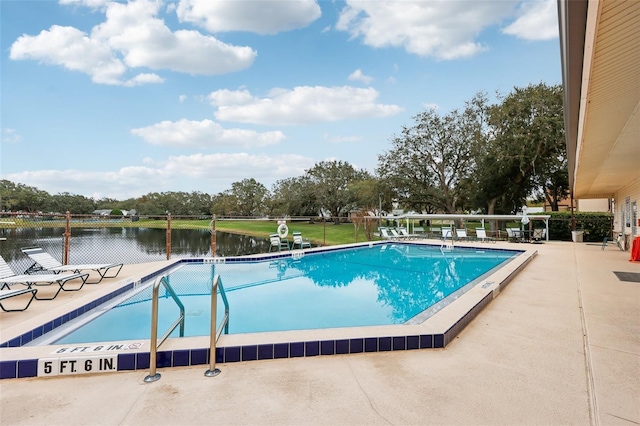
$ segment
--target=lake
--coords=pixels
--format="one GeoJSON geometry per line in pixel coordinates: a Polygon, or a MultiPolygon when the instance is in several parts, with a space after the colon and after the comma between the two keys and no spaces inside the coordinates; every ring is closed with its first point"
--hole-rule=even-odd
{"type": "MultiPolygon", "coordinates": [[[[72,228],[70,242],[69,263],[121,263],[130,264],[166,260],[166,229],[111,227],[109,228],[72,228]]],[[[30,259],[20,251],[24,247],[39,246],[62,262],[64,247],[64,227],[57,228],[32,228],[0,229],[0,238],[7,238],[0,242],[0,254],[16,273],[21,273],[31,265],[30,259]]],[[[171,259],[195,257],[211,256],[211,235],[209,230],[173,229],[171,233],[171,259]]],[[[216,231],[217,247],[216,252],[218,256],[235,256],[268,252],[269,248],[269,239],[216,231]]]]}

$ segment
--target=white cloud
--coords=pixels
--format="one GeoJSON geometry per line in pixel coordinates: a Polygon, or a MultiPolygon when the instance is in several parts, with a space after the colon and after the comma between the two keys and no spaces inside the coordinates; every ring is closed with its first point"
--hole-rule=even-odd
{"type": "Polygon", "coordinates": [[[349,75],[348,79],[351,81],[360,81],[366,84],[368,84],[372,82],[373,81],[373,77],[368,76],[362,73],[361,69],[357,69],[349,75]]]}
{"type": "Polygon", "coordinates": [[[330,143],[338,143],[336,144],[345,143],[349,143],[358,142],[362,140],[362,136],[332,136],[326,133],[322,135],[324,139],[325,140],[330,143]]]}
{"type": "Polygon", "coordinates": [[[128,4],[111,3],[107,10],[107,20],[93,29],[92,37],[106,40],[109,46],[123,54],[125,63],[131,67],[148,67],[154,69],[165,69],[194,74],[211,75],[228,73],[244,69],[252,64],[257,54],[251,48],[234,46],[224,43],[211,36],[206,36],[196,31],[181,30],[173,32],[166,26],[163,20],[156,17],[162,3],[148,0],[139,0],[128,4]]]}
{"type": "Polygon", "coordinates": [[[25,171],[6,175],[5,178],[14,182],[19,182],[48,192],[52,194],[63,192],[90,196],[97,192],[109,197],[123,199],[148,193],[152,191],[149,186],[149,182],[153,182],[153,188],[162,188],[170,184],[171,177],[165,170],[146,167],[125,167],[116,171],[102,172],[75,170],[49,170],[25,171]]]}
{"type": "Polygon", "coordinates": [[[429,56],[442,60],[448,60],[473,56],[487,48],[475,40],[479,33],[485,28],[499,23],[512,13],[514,1],[445,1],[437,2],[417,0],[392,1],[347,0],[347,4],[341,12],[336,29],[349,32],[352,38],[361,38],[364,44],[374,47],[401,47],[410,53],[422,56],[429,56]]]}
{"type": "Polygon", "coordinates": [[[187,96],[185,95],[180,95],[179,98],[178,97],[180,103],[184,103],[184,102],[187,98],[187,96]]]}
{"type": "Polygon", "coordinates": [[[176,9],[176,13],[180,21],[192,23],[206,29],[212,33],[232,31],[246,31],[261,34],[274,34],[285,31],[306,27],[321,16],[321,9],[315,0],[284,1],[280,0],[265,0],[249,2],[237,1],[185,0],[181,0],[176,9]]]}
{"type": "Polygon", "coordinates": [[[124,82],[124,85],[129,87],[152,83],[163,83],[165,80],[156,74],[150,73],[142,73],[135,76],[135,77],[124,82]]]}
{"type": "Polygon", "coordinates": [[[48,30],[43,30],[36,36],[22,35],[11,45],[10,58],[14,60],[22,60],[27,59],[38,60],[48,64],[63,66],[68,69],[91,75],[94,82],[104,84],[123,84],[121,78],[126,70],[125,65],[113,53],[107,44],[102,40],[92,39],[85,33],[73,27],[66,27],[54,25],[48,30]]]}
{"type": "Polygon", "coordinates": [[[223,89],[212,93],[208,95],[208,99],[212,105],[217,106],[241,105],[245,105],[249,104],[255,100],[252,96],[248,90],[241,90],[235,91],[223,89]]]}
{"type": "Polygon", "coordinates": [[[272,156],[238,153],[236,154],[199,154],[170,157],[162,161],[144,160],[144,166],[124,167],[114,171],[101,172],[76,170],[51,170],[29,171],[3,175],[2,178],[36,187],[52,194],[64,192],[89,196],[96,194],[123,200],[152,192],[175,191],[201,191],[214,194],[230,188],[232,182],[241,180],[247,177],[247,170],[251,170],[251,176],[267,186],[282,178],[301,175],[315,164],[313,159],[303,156],[287,154],[272,156]]]}
{"type": "Polygon", "coordinates": [[[112,0],[59,0],[59,3],[65,5],[79,5],[97,9],[106,6],[112,0]]]}
{"type": "Polygon", "coordinates": [[[218,108],[214,114],[217,120],[268,125],[295,125],[326,122],[333,122],[347,119],[388,117],[400,113],[403,109],[396,105],[375,103],[379,93],[374,89],[370,88],[307,86],[300,86],[290,90],[278,88],[271,91],[267,97],[259,98],[251,96],[249,92],[245,90],[239,92],[221,91],[214,92],[209,95],[212,104],[218,108]]]}
{"type": "Polygon", "coordinates": [[[173,32],[157,17],[163,2],[147,0],[137,0],[125,4],[112,2],[108,3],[85,1],[81,4],[105,4],[106,21],[93,28],[90,35],[74,27],[54,25],[35,36],[23,35],[12,44],[9,57],[14,60],[35,60],[88,74],[95,83],[130,86],[151,83],[160,83],[164,81],[160,76],[150,73],[142,73],[127,79],[126,74],[135,68],[142,67],[158,70],[165,69],[192,74],[213,75],[233,72],[248,68],[253,62],[257,54],[251,47],[234,46],[224,43],[211,36],[207,36],[195,31],[180,30],[173,32]]]}
{"type": "Polygon", "coordinates": [[[440,108],[440,107],[438,104],[434,103],[424,103],[423,106],[426,109],[432,110],[430,109],[436,110],[440,108]]]}
{"type": "Polygon", "coordinates": [[[141,137],[147,142],[153,145],[157,145],[177,147],[207,148],[222,147],[240,147],[244,148],[259,147],[276,144],[285,139],[285,135],[280,131],[275,131],[260,133],[252,130],[238,129],[225,129],[216,122],[206,119],[202,121],[194,121],[183,119],[175,122],[165,121],[147,127],[132,129],[131,133],[141,137]]]}
{"type": "Polygon", "coordinates": [[[504,33],[528,40],[550,40],[558,37],[558,28],[557,5],[555,0],[542,0],[540,1],[531,1],[523,2],[519,7],[518,13],[519,17],[511,24],[503,29],[504,33]]]}
{"type": "Polygon", "coordinates": [[[17,143],[21,141],[21,136],[15,129],[9,128],[3,128],[1,134],[2,135],[1,139],[2,143],[17,143]]]}
{"type": "Polygon", "coordinates": [[[259,181],[263,179],[274,180],[303,174],[305,170],[312,167],[314,163],[312,159],[298,155],[286,154],[274,156],[260,155],[253,155],[246,153],[218,154],[197,154],[186,156],[170,157],[164,166],[164,170],[176,175],[185,175],[192,178],[203,179],[218,179],[222,178],[236,180],[247,178],[247,171],[251,171],[249,175],[259,181]]]}

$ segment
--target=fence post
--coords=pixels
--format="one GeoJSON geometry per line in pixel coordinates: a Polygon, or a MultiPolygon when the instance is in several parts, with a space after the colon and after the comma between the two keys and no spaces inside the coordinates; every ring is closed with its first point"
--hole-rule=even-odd
{"type": "Polygon", "coordinates": [[[213,215],[211,223],[211,252],[212,257],[216,257],[216,248],[217,244],[216,235],[216,217],[217,216],[213,215]]]}
{"type": "MultiPolygon", "coordinates": [[[[357,220],[354,224],[355,241],[357,244],[358,240],[358,224],[357,220]]],[[[352,221],[353,223],[353,220],[352,221]]]]}
{"type": "Polygon", "coordinates": [[[326,219],[323,213],[323,246],[326,246],[326,219]]]}
{"type": "Polygon", "coordinates": [[[167,223],[166,240],[166,244],[167,260],[170,260],[171,254],[171,215],[170,212],[167,216],[167,223]]]}
{"type": "Polygon", "coordinates": [[[66,213],[66,220],[64,238],[63,264],[66,265],[69,263],[69,256],[70,244],[71,230],[70,223],[71,215],[68,210],[66,213]]]}

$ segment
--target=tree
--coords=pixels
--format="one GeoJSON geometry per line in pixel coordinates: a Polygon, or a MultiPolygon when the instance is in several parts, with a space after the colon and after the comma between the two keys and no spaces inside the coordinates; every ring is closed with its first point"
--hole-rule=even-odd
{"type": "Polygon", "coordinates": [[[73,194],[67,192],[59,193],[50,197],[46,207],[50,211],[63,213],[68,211],[74,214],[90,214],[95,210],[96,204],[94,200],[81,195],[73,194]]]}
{"type": "Polygon", "coordinates": [[[240,215],[237,209],[238,203],[237,198],[228,190],[223,192],[219,193],[213,197],[213,214],[220,216],[229,216],[240,215]]]}
{"type": "Polygon", "coordinates": [[[18,183],[16,184],[7,180],[0,180],[0,209],[10,211],[21,211],[34,212],[41,211],[45,209],[51,196],[46,192],[33,187],[18,183]]]}
{"type": "Polygon", "coordinates": [[[212,199],[210,195],[198,191],[190,192],[177,192],[149,193],[135,200],[128,200],[107,205],[107,208],[113,208],[118,205],[127,210],[134,209],[141,215],[163,215],[168,212],[175,216],[191,216],[210,215],[212,210],[212,199]]]}
{"type": "Polygon", "coordinates": [[[198,191],[194,191],[189,194],[189,202],[191,209],[191,214],[196,215],[212,215],[212,196],[206,193],[198,191]]]}
{"type": "Polygon", "coordinates": [[[468,183],[473,171],[475,154],[484,137],[483,129],[486,125],[486,116],[487,100],[485,94],[478,94],[470,101],[466,103],[463,111],[454,110],[442,117],[433,108],[414,116],[415,124],[411,127],[403,127],[401,135],[393,138],[391,150],[379,156],[377,172],[381,178],[391,184],[401,205],[418,211],[455,213],[461,210],[467,201],[469,188],[468,183]]]}
{"type": "Polygon", "coordinates": [[[252,179],[246,179],[239,182],[234,182],[231,189],[226,190],[215,195],[212,199],[213,213],[219,216],[256,216],[265,214],[267,207],[269,194],[265,186],[252,179]]]}
{"type": "MultiPolygon", "coordinates": [[[[538,201],[542,198],[550,205],[552,211],[559,211],[559,202],[569,196],[570,191],[568,175],[568,162],[566,155],[563,157],[556,157],[548,162],[546,171],[537,175],[537,185],[542,192],[542,197],[538,197],[538,201]]],[[[562,145],[566,151],[566,146],[563,142],[562,145]]]]}
{"type": "Polygon", "coordinates": [[[268,190],[263,184],[258,182],[255,179],[251,178],[249,179],[243,179],[242,181],[232,183],[231,193],[237,198],[239,214],[246,216],[253,216],[264,215],[266,210],[266,203],[268,196],[268,190]]]}
{"type": "Polygon", "coordinates": [[[270,210],[271,214],[280,215],[303,216],[316,216],[319,212],[319,208],[313,186],[308,176],[302,176],[300,177],[295,177],[279,180],[273,185],[271,193],[271,206],[270,210]]]}
{"type": "Polygon", "coordinates": [[[385,210],[388,211],[392,208],[391,201],[391,191],[389,186],[383,181],[375,177],[368,177],[351,183],[349,189],[354,195],[356,205],[362,210],[371,212],[378,216],[385,210]]]}
{"type": "Polygon", "coordinates": [[[350,189],[350,185],[357,181],[366,179],[370,177],[366,171],[359,171],[347,162],[339,161],[325,161],[314,164],[314,167],[306,171],[306,177],[312,185],[319,208],[330,213],[336,224],[340,223],[340,217],[344,216],[349,210],[355,206],[356,194],[350,189]]]}
{"type": "Polygon", "coordinates": [[[474,196],[474,205],[490,214],[499,213],[515,213],[518,208],[526,203],[527,198],[538,192],[550,197],[561,197],[566,190],[562,174],[566,171],[565,163],[566,159],[562,102],[562,88],[558,85],[549,87],[542,83],[524,88],[516,88],[498,104],[491,107],[488,112],[489,134],[482,149],[478,150],[476,170],[471,185],[474,196]]]}

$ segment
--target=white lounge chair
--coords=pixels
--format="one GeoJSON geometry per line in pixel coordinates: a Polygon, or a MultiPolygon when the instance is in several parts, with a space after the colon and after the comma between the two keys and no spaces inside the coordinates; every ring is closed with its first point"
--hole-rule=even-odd
{"type": "Polygon", "coordinates": [[[406,228],[402,227],[401,227],[397,229],[397,233],[398,232],[400,238],[408,239],[411,238],[415,238],[415,235],[409,233],[406,228]]]}
{"type": "Polygon", "coordinates": [[[486,235],[486,230],[483,228],[476,228],[476,238],[481,241],[484,242],[494,242],[495,244],[495,239],[486,235]]]}
{"type": "Polygon", "coordinates": [[[442,229],[439,227],[431,227],[430,230],[431,238],[435,238],[438,239],[442,237],[442,229]]]}
{"type": "Polygon", "coordinates": [[[466,229],[456,229],[456,237],[458,240],[462,240],[467,241],[468,239],[467,232],[466,234],[466,229]]]}
{"type": "Polygon", "coordinates": [[[17,275],[9,266],[0,255],[0,290],[11,290],[11,286],[15,284],[25,285],[29,289],[33,289],[33,286],[41,286],[57,284],[59,287],[55,294],[51,297],[38,297],[36,293],[32,294],[36,300],[52,300],[58,295],[60,291],[77,291],[81,289],[86,282],[89,275],[88,273],[56,274],[40,274],[28,275],[30,274],[17,275]],[[69,288],[64,286],[69,282],[76,282],[80,281],[79,287],[75,288],[69,288]]]}
{"type": "Polygon", "coordinates": [[[384,239],[390,240],[392,237],[389,232],[388,228],[382,227],[380,229],[380,236],[384,239]]]}
{"type": "Polygon", "coordinates": [[[520,242],[521,236],[521,230],[517,228],[507,228],[506,230],[507,232],[508,240],[512,242],[520,242]]]}
{"type": "Polygon", "coordinates": [[[423,227],[419,226],[418,227],[414,226],[413,229],[413,235],[417,237],[424,237],[425,235],[425,231],[423,227]]]}
{"type": "Polygon", "coordinates": [[[300,249],[307,248],[312,248],[311,241],[308,239],[303,238],[301,232],[293,232],[293,241],[292,248],[295,250],[296,246],[300,249]]]}
{"type": "Polygon", "coordinates": [[[33,247],[29,248],[23,248],[22,252],[31,258],[35,263],[24,272],[30,274],[34,272],[43,271],[52,272],[56,274],[62,272],[68,272],[79,273],[84,270],[96,271],[100,278],[95,281],[86,282],[86,284],[96,284],[102,281],[103,278],[113,278],[118,275],[123,265],[122,263],[117,264],[113,263],[109,264],[88,264],[64,265],[57,260],[52,256],[39,247],[33,247]],[[116,272],[111,275],[107,275],[108,271],[116,268],[116,272]]]}
{"type": "Polygon", "coordinates": [[[27,309],[35,297],[37,289],[27,288],[26,289],[6,290],[0,290],[0,307],[3,311],[8,312],[12,312],[23,311],[27,309]],[[12,309],[5,307],[2,301],[25,294],[30,293],[32,294],[25,306],[20,309],[16,308],[12,309]]]}
{"type": "Polygon", "coordinates": [[[277,234],[270,234],[269,239],[270,237],[270,242],[269,253],[273,250],[282,251],[283,249],[290,250],[290,248],[289,241],[285,239],[281,239],[279,235],[277,234]]]}

